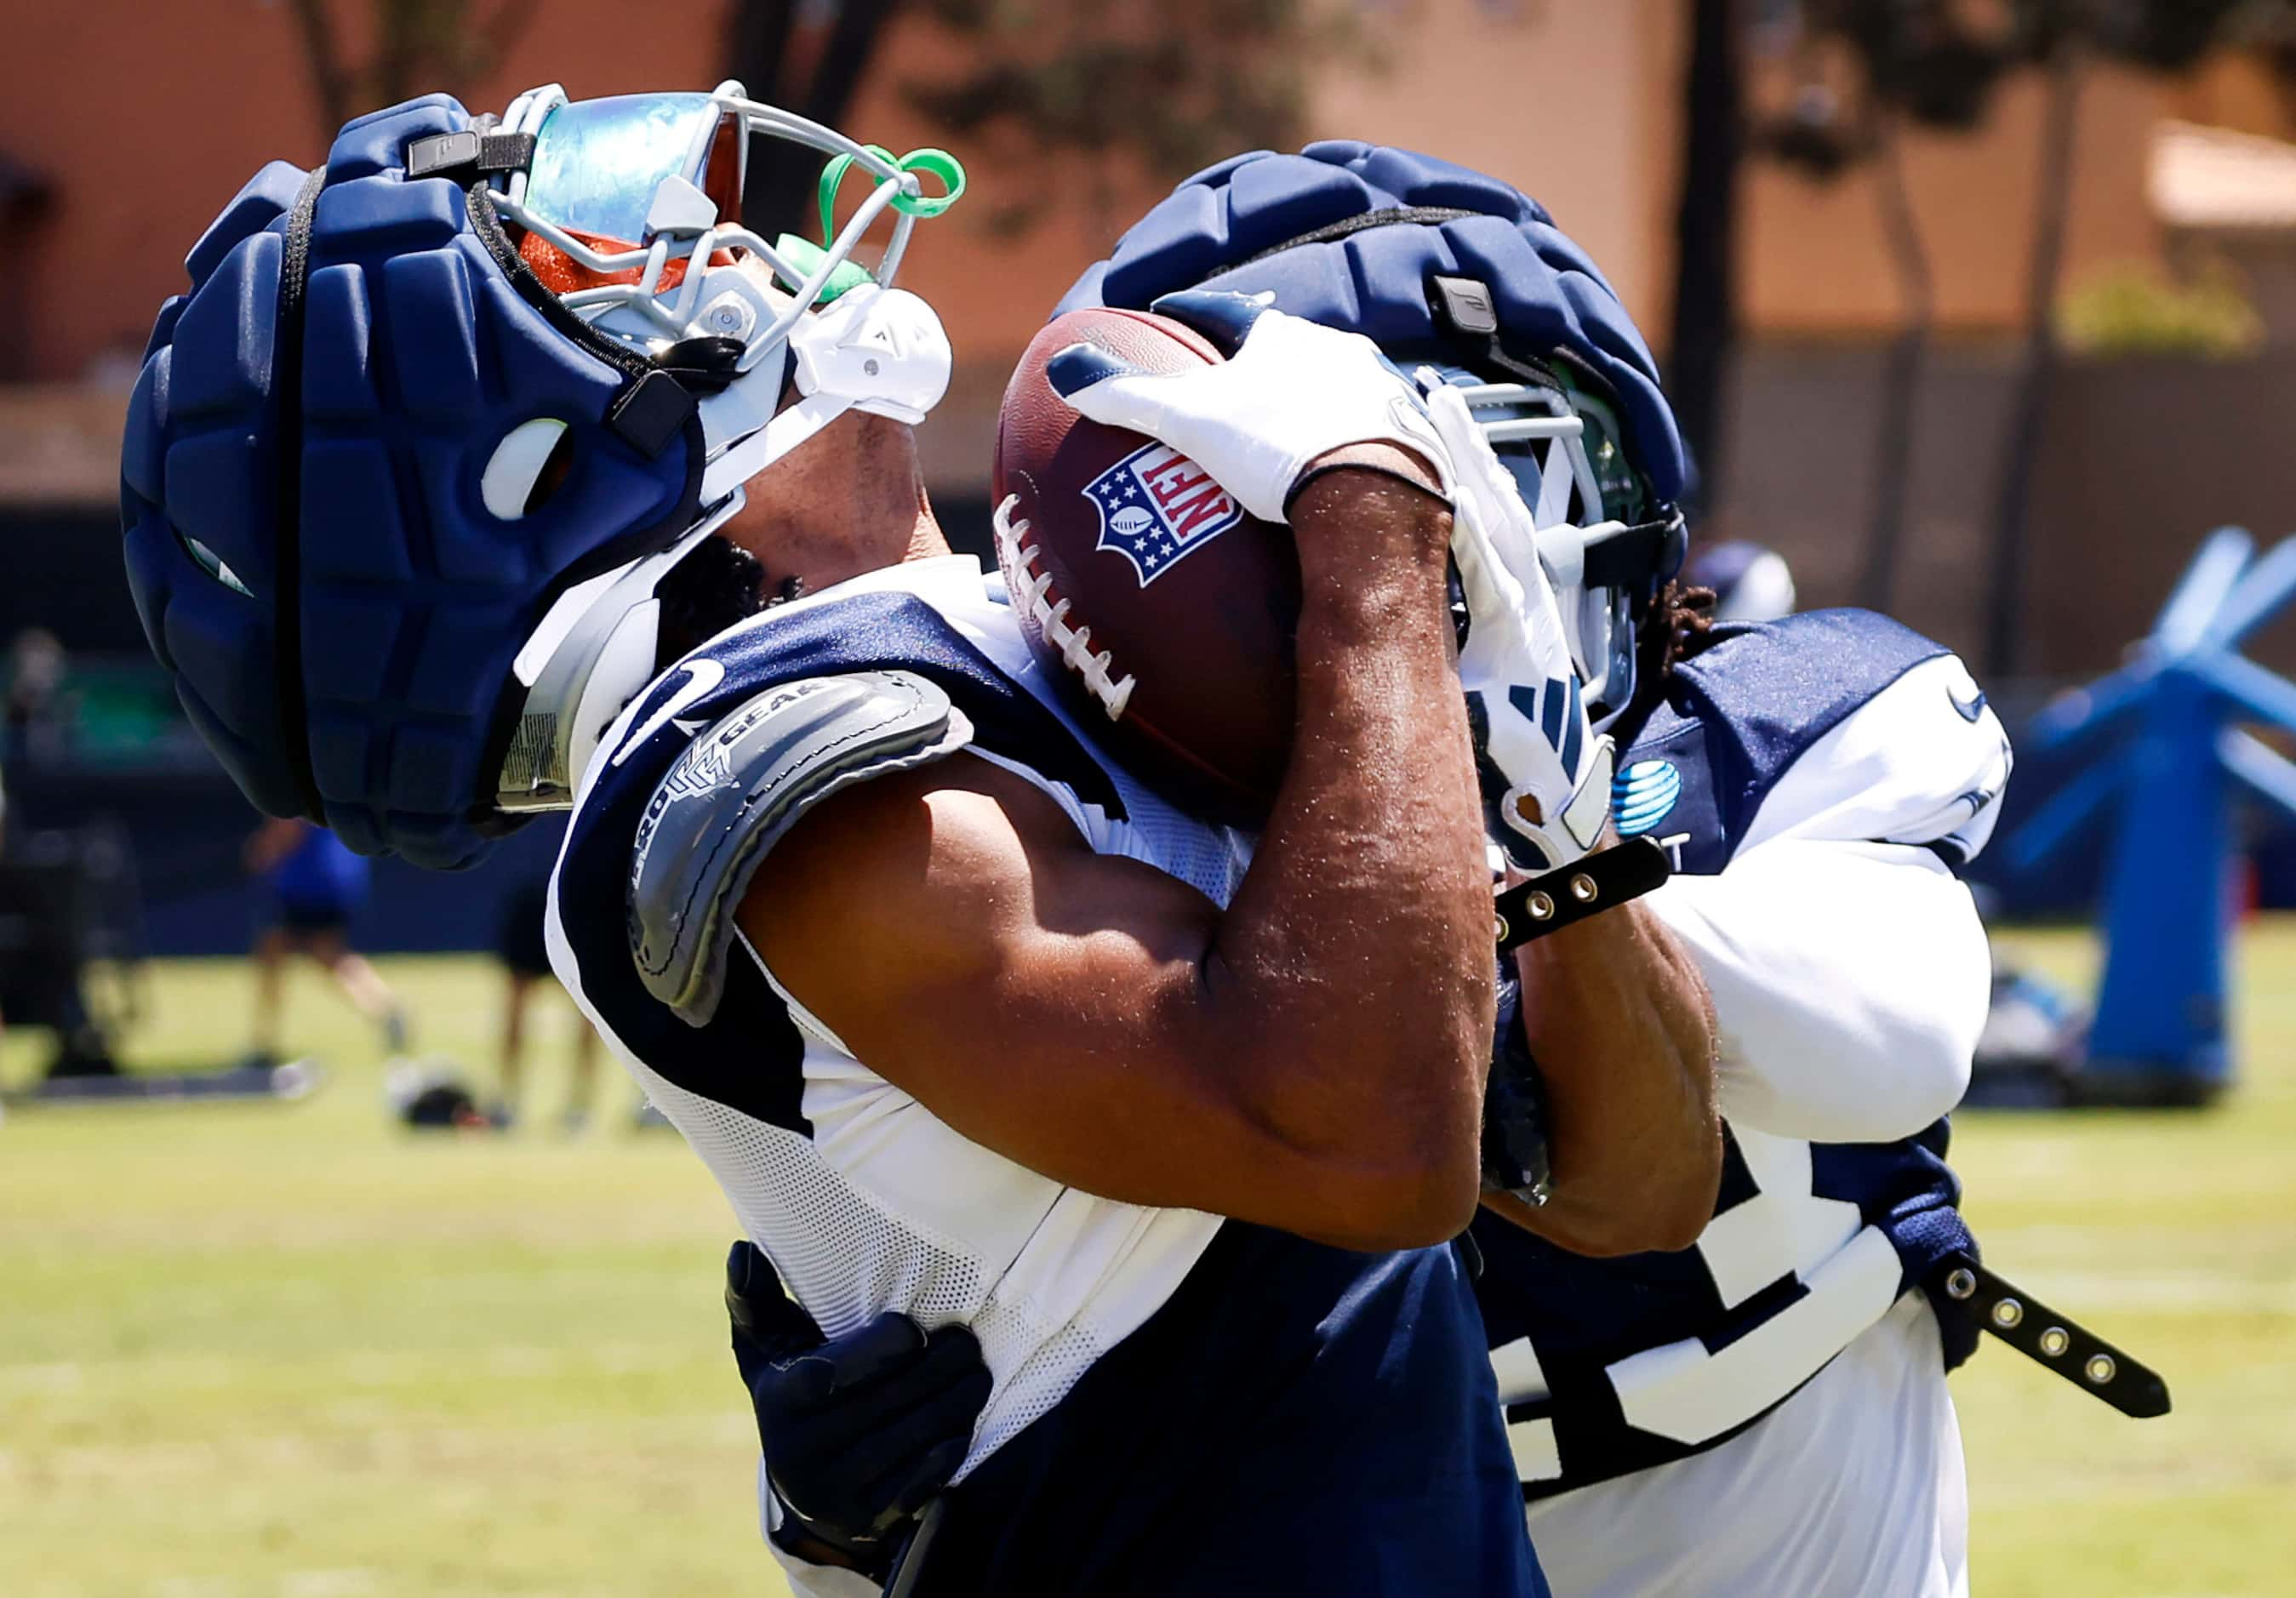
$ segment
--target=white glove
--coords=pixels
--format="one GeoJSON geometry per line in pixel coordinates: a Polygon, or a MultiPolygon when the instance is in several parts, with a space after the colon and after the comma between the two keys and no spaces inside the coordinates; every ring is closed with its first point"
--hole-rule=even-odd
{"type": "Polygon", "coordinates": [[[1340,332],[1269,308],[1270,297],[1193,291],[1162,297],[1151,308],[1201,332],[1229,357],[1222,363],[1169,373],[1148,373],[1091,344],[1078,343],[1055,354],[1046,371],[1055,391],[1092,421],[1146,434],[1193,460],[1250,514],[1280,523],[1309,463],[1339,447],[1382,441],[1407,448],[1429,463],[1450,498],[1452,465],[1416,387],[1363,335],[1340,332]]]}
{"type": "Polygon", "coordinates": [[[1469,632],[1457,662],[1475,742],[1490,839],[1521,868],[1535,873],[1557,869],[1588,854],[1600,840],[1610,813],[1614,754],[1611,739],[1592,733],[1558,608],[1538,555],[1534,520],[1511,475],[1496,457],[1458,389],[1429,375],[1428,412],[1454,463],[1457,486],[1452,548],[1469,614],[1469,632]]]}

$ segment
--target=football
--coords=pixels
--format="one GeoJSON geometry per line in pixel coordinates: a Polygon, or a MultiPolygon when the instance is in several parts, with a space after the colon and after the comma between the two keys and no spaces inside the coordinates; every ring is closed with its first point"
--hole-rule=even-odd
{"type": "Polygon", "coordinates": [[[1000,505],[996,554],[1030,648],[1086,725],[1128,767],[1195,813],[1249,826],[1262,821],[1285,766],[1294,720],[1293,651],[1300,601],[1300,573],[1289,529],[1250,517],[1193,461],[1143,435],[1084,419],[1051,388],[1045,368],[1062,348],[1088,342],[1146,371],[1168,372],[1224,357],[1193,329],[1161,316],[1127,310],[1088,307],[1066,314],[1045,326],[1027,349],[1004,396],[992,485],[1000,505]]]}

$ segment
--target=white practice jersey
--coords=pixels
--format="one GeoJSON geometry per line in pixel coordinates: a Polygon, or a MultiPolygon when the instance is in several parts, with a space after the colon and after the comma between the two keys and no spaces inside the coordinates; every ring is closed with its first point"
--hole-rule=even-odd
{"type": "MultiPolygon", "coordinates": [[[[1788,1541],[1770,1521],[1841,1518],[1813,1535],[1820,1543],[1883,1518],[1961,1514],[1944,1371],[1967,1351],[1964,1333],[1943,1355],[1925,1284],[1970,1242],[1945,1156],[1945,1114],[1960,1098],[1989,989],[1984,931],[1955,870],[1987,841],[2011,765],[2006,738],[1957,660],[1894,624],[1859,612],[1819,612],[1727,633],[1679,669],[1668,698],[1620,758],[1618,824],[1668,845],[1679,873],[1648,901],[1699,964],[1717,1006],[1726,1161],[1715,1217],[1690,1250],[1606,1260],[1580,1259],[1488,1217],[1476,1225],[1488,1265],[1479,1291],[1535,1534],[1560,1594],[1862,1591],[1797,1583],[1791,1562],[1769,1569],[1779,1586],[1683,1584],[1710,1542],[1788,1541]],[[1756,1455],[1798,1476],[1749,1486],[1779,1507],[1758,1523],[1741,1494],[1710,1493],[1723,1463],[1756,1455]],[[1824,1446],[1791,1443],[1789,1418],[1824,1415],[1817,1431],[1882,1454],[1851,1466],[1824,1446]],[[1869,1501],[1862,1488],[1931,1468],[1953,1473],[1869,1501]],[[1905,1404],[1929,1419],[1917,1427],[1890,1418],[1905,1404]],[[1900,1366],[1885,1385],[1867,1380],[1875,1364],[1900,1366]],[[1836,1361],[1866,1373],[1827,1380],[1836,1361]],[[1630,1546],[1581,1548],[1585,1535],[1630,1546]]],[[[1958,1543],[1958,1529],[1933,1525],[1872,1545],[1877,1550],[1958,1543]]],[[[1929,1593],[1908,1576],[1870,1591],[1929,1593]]]]}
{"type": "Polygon", "coordinates": [[[1703,1453],[1530,1504],[1529,1528],[1556,1598],[1965,1598],[1967,1504],[1961,1438],[1944,1376],[1938,1326],[1924,1299],[1909,1294],[1759,1423],[1703,1453]]]}
{"type": "Polygon", "coordinates": [[[935,1579],[964,1591],[1263,1594],[1290,1582],[1336,1593],[1369,1572],[1408,1570],[1435,1589],[1529,1597],[1538,1587],[1468,1270],[1449,1246],[1366,1255],[1193,1211],[1118,1203],[1063,1186],[969,1139],[864,1061],[787,994],[734,929],[731,907],[772,890],[775,841],[807,802],[850,782],[966,752],[1013,771],[1050,796],[1092,849],[1147,863],[1225,905],[1247,867],[1245,840],[1183,815],[1095,754],[1038,675],[1001,597],[970,559],[942,559],[879,572],[744,622],[677,664],[619,718],[586,776],[554,881],[549,931],[554,968],[626,1065],[704,1160],[799,1302],[831,1336],[849,1332],[886,1310],[972,1329],[995,1381],[933,1554],[935,1579]]]}
{"type": "MultiPolygon", "coordinates": [[[[1163,1305],[1211,1241],[1220,1220],[1194,1211],[1145,1209],[1093,1197],[1041,1176],[967,1138],[869,1068],[781,988],[738,933],[728,952],[727,1003],[746,993],[738,969],[745,966],[777,1000],[750,1014],[761,1079],[776,1049],[792,1090],[774,1102],[677,1068],[670,1053],[703,1041],[694,1028],[652,1026],[644,1038],[624,1034],[646,1018],[612,1013],[596,991],[604,963],[629,960],[619,934],[622,841],[607,903],[572,889],[586,816],[656,786],[661,763],[622,763],[635,727],[660,721],[661,688],[634,703],[607,736],[583,790],[553,899],[550,941],[558,974],[647,1094],[703,1158],[800,1303],[833,1336],[890,1307],[931,1325],[962,1320],[977,1333],[996,1381],[968,1468],[1058,1401],[1086,1368],[1163,1305]],[[584,914],[613,923],[603,959],[584,960],[569,941],[568,925],[584,914]]],[[[1248,861],[1234,833],[1187,819],[1089,750],[1052,698],[1002,596],[971,556],[903,563],[765,612],[723,635],[684,665],[686,683],[707,677],[712,691],[676,708],[672,720],[714,723],[794,651],[821,653],[820,668],[890,659],[903,649],[970,649],[998,676],[1010,726],[975,726],[969,752],[1025,776],[1054,799],[1095,851],[1146,861],[1225,903],[1248,861]],[[889,644],[888,627],[917,635],[889,644]]]]}

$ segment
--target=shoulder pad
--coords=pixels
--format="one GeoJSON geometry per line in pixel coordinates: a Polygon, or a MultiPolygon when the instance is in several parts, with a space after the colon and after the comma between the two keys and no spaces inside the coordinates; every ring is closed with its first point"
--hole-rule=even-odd
{"type": "Polygon", "coordinates": [[[1958,658],[1940,652],[1863,701],[1778,776],[1753,818],[1742,848],[1782,836],[1928,846],[1956,869],[1976,856],[1990,838],[2013,763],[2012,745],[1983,692],[1958,658]]]}
{"type": "Polygon", "coordinates": [[[1916,666],[1947,653],[1945,647],[1875,612],[1841,609],[1800,612],[1768,623],[1719,626],[1706,648],[1677,666],[1669,697],[1710,725],[1726,725],[1753,766],[1781,770],[1811,743],[1916,666]]]}
{"type": "Polygon", "coordinates": [[[1779,835],[1928,845],[1956,866],[1975,854],[1988,838],[2011,760],[2007,739],[1965,668],[1941,645],[1871,611],[1839,610],[1800,613],[1772,623],[1720,627],[1709,647],[1676,667],[1666,697],[1619,758],[1622,831],[1682,833],[1681,868],[1701,875],[1718,871],[1742,850],[1779,835]]]}
{"type": "Polygon", "coordinates": [[[944,758],[971,742],[972,726],[941,688],[914,672],[887,670],[792,680],[757,693],[696,737],[657,786],[638,824],[628,882],[628,936],[639,978],[652,996],[692,1026],[706,1024],[718,1002],[736,907],[767,853],[808,810],[840,788],[944,758]]]}

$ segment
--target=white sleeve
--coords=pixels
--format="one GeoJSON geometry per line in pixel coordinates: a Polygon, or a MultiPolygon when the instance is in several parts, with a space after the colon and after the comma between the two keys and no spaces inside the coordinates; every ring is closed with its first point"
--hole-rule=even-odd
{"type": "Polygon", "coordinates": [[[2005,734],[1960,660],[1942,655],[1910,670],[1805,750],[1765,795],[1732,862],[1717,876],[1678,876],[1651,897],[1653,909],[1693,953],[1714,997],[1719,1033],[1721,1109],[1727,1119],[1763,1131],[1825,1142],[1890,1141],[1917,1133],[1960,1101],[1989,1003],[1990,962],[1985,933],[1970,895],[1945,863],[1972,858],[1989,838],[2013,760],[2005,734]]]}
{"type": "Polygon", "coordinates": [[[1678,876],[1649,897],[1652,910],[1687,947],[1711,992],[1718,1027],[1720,1110],[1730,1121],[1777,1135],[1832,1143],[1888,1142],[1916,1133],[1957,1104],[1967,1085],[1972,1053],[1988,1010],[1990,978],[1987,941],[1969,892],[1927,848],[1896,844],[1781,840],[1742,855],[1718,876],[1678,876]]]}

